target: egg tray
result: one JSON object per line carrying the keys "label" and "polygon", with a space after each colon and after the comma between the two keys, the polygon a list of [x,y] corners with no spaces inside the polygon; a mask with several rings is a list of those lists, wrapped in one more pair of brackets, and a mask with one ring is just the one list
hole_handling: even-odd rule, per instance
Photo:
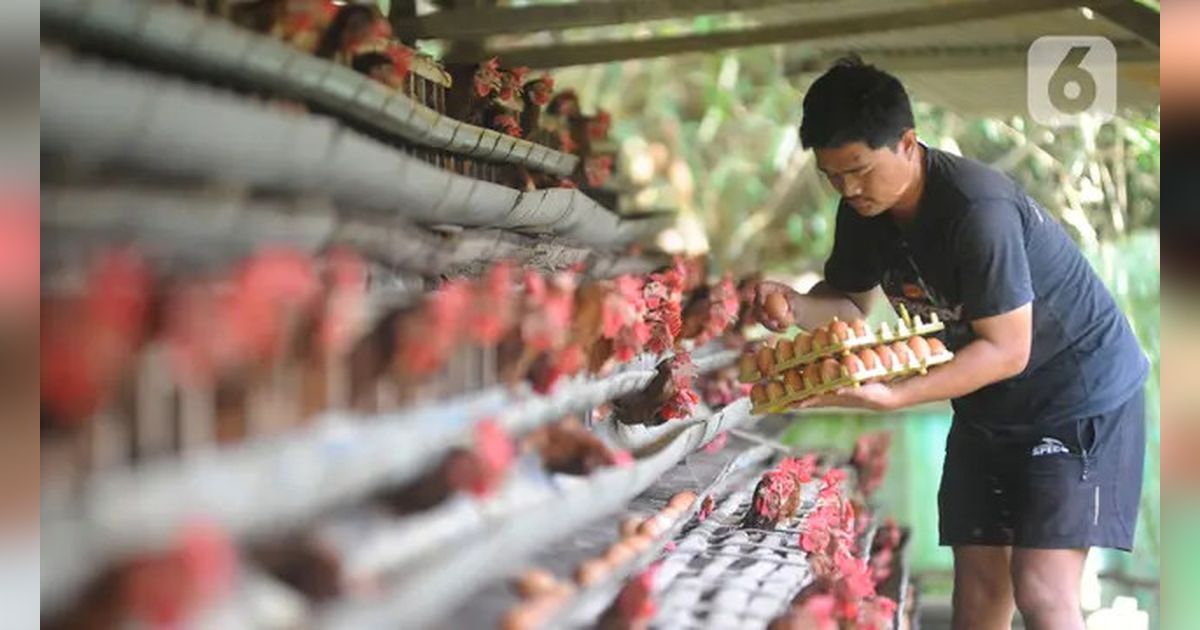
{"label": "egg tray", "polygon": [[[919,316],[908,322],[902,319],[896,323],[896,333],[886,322],[881,325],[878,333],[869,330],[866,336],[852,337],[844,342],[839,342],[776,364],[771,376],[777,376],[783,372],[796,367],[806,365],[815,361],[840,355],[844,356],[855,350],[907,340],[916,336],[925,336],[945,330],[945,326],[934,313],[929,323],[922,322]],[[739,381],[743,383],[753,383],[765,380],[757,369],[753,374],[739,374]]]}
{"label": "egg tray", "polygon": [[792,405],[808,398],[827,393],[847,386],[860,387],[863,383],[875,379],[893,380],[916,374],[925,375],[929,368],[949,362],[953,359],[953,352],[946,352],[931,356],[924,360],[914,361],[895,370],[891,370],[881,367],[874,370],[865,370],[851,375],[845,367],[841,366],[841,378],[816,384],[804,378],[805,388],[799,391],[790,391],[783,397],[767,404],[752,407],[751,413],[757,415],[777,413],[785,410]]}

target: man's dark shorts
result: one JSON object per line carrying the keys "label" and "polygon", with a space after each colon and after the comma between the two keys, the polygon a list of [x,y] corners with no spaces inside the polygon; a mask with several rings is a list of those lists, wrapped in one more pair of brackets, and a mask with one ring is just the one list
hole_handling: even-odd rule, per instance
{"label": "man's dark shorts", "polygon": [[940,543],[947,546],[990,545],[1051,549],[1098,547],[1131,550],[1139,511],[1145,446],[1144,394],[1140,391],[1120,407],[1104,414],[1066,422],[1036,434],[1004,435],[956,417],[948,437],[939,497]]}

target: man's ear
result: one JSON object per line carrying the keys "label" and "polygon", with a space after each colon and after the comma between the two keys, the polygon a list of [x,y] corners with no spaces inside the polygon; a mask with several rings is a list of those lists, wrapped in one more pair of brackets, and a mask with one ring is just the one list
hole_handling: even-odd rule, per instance
{"label": "man's ear", "polygon": [[917,149],[919,144],[914,129],[907,129],[902,135],[899,143],[899,147],[904,155],[909,156],[915,156],[917,153]]}

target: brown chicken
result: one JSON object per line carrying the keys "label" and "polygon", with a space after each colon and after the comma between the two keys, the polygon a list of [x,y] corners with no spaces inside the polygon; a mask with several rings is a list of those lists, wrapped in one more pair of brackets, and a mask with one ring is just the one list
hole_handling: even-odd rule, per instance
{"label": "brown chicken", "polygon": [[544,426],[528,434],[524,440],[525,448],[537,452],[540,456],[547,470],[558,473],[574,475],[587,475],[597,469],[619,464],[620,456],[589,430],[576,417],[569,417],[554,423]]}

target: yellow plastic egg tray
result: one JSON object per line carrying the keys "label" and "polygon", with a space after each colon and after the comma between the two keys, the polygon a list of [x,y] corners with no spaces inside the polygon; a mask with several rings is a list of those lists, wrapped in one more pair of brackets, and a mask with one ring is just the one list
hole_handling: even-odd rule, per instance
{"label": "yellow plastic egg tray", "polygon": [[[849,330],[851,337],[844,341],[837,340],[832,344],[795,357],[787,361],[776,363],[774,370],[769,376],[776,376],[787,370],[829,357],[844,356],[858,349],[906,340],[915,336],[925,336],[945,330],[945,326],[935,313],[931,314],[929,322],[923,322],[920,316],[912,318],[904,306],[900,305],[900,318],[896,323],[894,329],[886,321],[880,325],[877,332],[868,330],[866,335],[855,337],[853,329]],[[752,373],[743,372],[738,376],[741,383],[754,383],[763,380],[763,376],[757,369]],[[793,344],[794,339],[781,336],[780,339]]]}
{"label": "yellow plastic egg tray", "polygon": [[865,370],[851,375],[844,365],[840,367],[841,374],[839,378],[821,383],[813,383],[809,378],[803,378],[805,387],[798,391],[790,390],[784,383],[787,394],[782,398],[761,405],[753,406],[751,412],[756,415],[778,413],[803,400],[846,387],[859,387],[865,382],[878,379],[893,380],[915,374],[922,375],[926,374],[929,368],[949,362],[953,359],[954,353],[947,351],[937,355],[933,355],[924,360],[916,360],[892,370],[882,367],[872,370]]}

